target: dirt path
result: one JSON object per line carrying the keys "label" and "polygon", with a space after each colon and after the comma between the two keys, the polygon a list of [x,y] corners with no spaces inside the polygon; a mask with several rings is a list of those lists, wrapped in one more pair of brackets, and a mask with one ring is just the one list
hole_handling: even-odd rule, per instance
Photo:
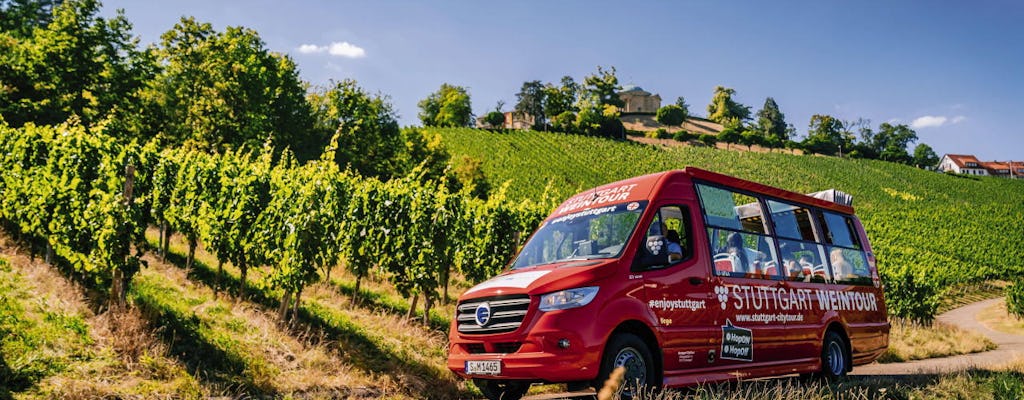
{"label": "dirt path", "polygon": [[936,320],[983,334],[997,345],[996,349],[985,352],[940,358],[912,361],[901,363],[882,364],[876,363],[854,368],[852,375],[910,375],[926,373],[942,373],[962,370],[971,367],[984,367],[1002,364],[1024,355],[1024,336],[1009,334],[990,329],[977,321],[976,316],[983,310],[999,302],[1001,299],[997,298],[974,303],[948,312],[938,316]]}

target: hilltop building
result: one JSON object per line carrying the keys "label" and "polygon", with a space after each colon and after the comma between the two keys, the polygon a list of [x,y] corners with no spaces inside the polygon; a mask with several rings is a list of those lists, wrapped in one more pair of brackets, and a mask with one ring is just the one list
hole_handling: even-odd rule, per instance
{"label": "hilltop building", "polygon": [[981,161],[973,155],[944,154],[938,166],[939,171],[978,176],[993,176],[1014,179],[1024,179],[1024,161]]}
{"label": "hilltop building", "polygon": [[502,113],[504,114],[504,121],[502,126],[494,127],[488,125],[486,121],[484,121],[485,116],[479,116],[476,121],[476,127],[485,129],[489,128],[496,129],[530,130],[535,122],[535,117],[529,114],[512,111]]}
{"label": "hilltop building", "polygon": [[637,113],[640,114],[655,114],[661,106],[661,97],[657,94],[652,94],[635,85],[625,85],[622,91],[618,93],[619,97],[625,104],[620,113],[627,114]]}

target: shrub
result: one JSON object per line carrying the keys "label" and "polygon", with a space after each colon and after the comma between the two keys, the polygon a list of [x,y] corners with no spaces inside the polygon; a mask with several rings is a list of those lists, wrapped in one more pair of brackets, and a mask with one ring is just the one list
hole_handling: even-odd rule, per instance
{"label": "shrub", "polygon": [[1018,318],[1024,318],[1024,279],[1017,279],[1012,285],[1007,288],[1006,295],[1006,303],[1008,312]]}
{"label": "shrub", "polygon": [[883,273],[883,281],[885,282],[886,302],[889,314],[924,324],[931,324],[938,307],[937,291],[935,287],[915,277],[912,273],[902,271],[894,273]]}
{"label": "shrub", "polygon": [[684,142],[688,141],[694,138],[694,135],[684,130],[680,130],[682,131],[677,132],[673,135],[673,139],[677,141]]}
{"label": "shrub", "polygon": [[656,113],[656,121],[665,125],[676,126],[683,123],[687,116],[685,111],[677,105],[671,104],[659,108]]}
{"label": "shrub", "polygon": [[701,134],[699,137],[699,141],[709,147],[712,147],[716,144],[718,140],[716,136],[715,135],[707,134]]}

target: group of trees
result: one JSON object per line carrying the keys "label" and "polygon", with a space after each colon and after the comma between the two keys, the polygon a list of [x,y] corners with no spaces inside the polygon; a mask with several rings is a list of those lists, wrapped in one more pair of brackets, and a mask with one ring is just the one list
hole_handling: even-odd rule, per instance
{"label": "group of trees", "polygon": [[[707,109],[709,120],[722,124],[724,128],[715,139],[722,142],[741,144],[748,146],[759,145],[770,148],[796,148],[819,154],[875,159],[927,167],[934,166],[938,161],[936,154],[927,144],[921,143],[916,146],[912,154],[908,152],[908,147],[919,139],[916,134],[908,125],[883,123],[873,130],[868,120],[844,121],[828,115],[815,115],[811,117],[806,137],[802,141],[796,142],[796,129],[785,121],[785,117],[772,97],[767,97],[762,108],[752,115],[749,107],[736,102],[733,98],[736,90],[718,86]],[[658,121],[664,124],[677,125],[677,119],[668,115],[678,114],[677,105],[667,105],[658,111]],[[676,136],[684,140],[691,138],[685,134]]]}
{"label": "group of trees", "polygon": [[625,105],[618,93],[621,89],[614,67],[608,69],[598,66],[596,73],[585,76],[582,85],[570,76],[563,76],[558,84],[552,83],[543,83],[538,80],[524,82],[516,96],[515,113],[532,116],[535,130],[551,130],[569,133],[618,138],[624,138],[625,130],[621,122],[619,109]]}

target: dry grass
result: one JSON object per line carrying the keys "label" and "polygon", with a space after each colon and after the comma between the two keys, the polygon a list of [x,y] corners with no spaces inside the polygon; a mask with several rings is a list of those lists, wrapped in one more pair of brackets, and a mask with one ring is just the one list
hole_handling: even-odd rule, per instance
{"label": "dry grass", "polygon": [[[239,301],[222,293],[219,301],[231,303],[230,311],[240,321],[247,321],[263,332],[259,336],[265,344],[249,351],[265,360],[280,373],[268,385],[280,393],[295,393],[307,397],[318,388],[328,387],[355,397],[364,396],[401,398],[450,397],[453,386],[459,393],[466,393],[472,385],[457,380],[447,369],[447,331],[435,330],[405,318],[404,313],[388,307],[383,308],[368,301],[350,297],[334,283],[342,282],[349,286],[355,279],[339,267],[332,271],[332,284],[322,282],[311,285],[304,290],[302,298],[303,308],[328,324],[328,330],[336,329],[343,338],[353,337],[357,340],[331,338],[300,323],[296,329],[280,330],[275,311],[253,302]],[[186,279],[184,270],[161,262],[156,255],[148,260],[155,270],[190,291],[212,298],[211,283]],[[373,276],[363,280],[361,290],[407,308],[407,304],[394,290],[392,286]],[[253,296],[279,296],[264,283],[268,269],[250,268],[248,283],[261,293],[249,292]],[[216,269],[216,259],[200,246],[195,253],[197,262]],[[178,236],[172,236],[171,253],[186,254],[187,248]],[[229,262],[222,266],[229,282],[240,277],[240,271]],[[454,314],[454,304],[438,305],[432,315]],[[155,243],[158,232],[152,229],[146,235]],[[248,347],[248,340],[244,336],[236,339]],[[194,309],[201,310],[214,305],[197,305]],[[458,294],[459,286],[453,286],[453,293]],[[294,348],[294,344],[303,344],[303,349]],[[364,348],[367,344],[375,349]]]}
{"label": "dry grass", "polygon": [[204,333],[210,341],[242,357],[245,362],[245,374],[254,386],[267,393],[348,393],[350,389],[375,385],[374,379],[358,372],[332,351],[324,340],[303,332],[295,332],[279,324],[273,311],[222,296],[215,298],[211,289],[187,279],[183,270],[163,263],[153,257],[147,257],[151,267],[135,279],[145,281],[152,280],[161,286],[177,292],[181,301],[188,302],[191,311],[210,331]]}
{"label": "dry grass", "polygon": [[1005,298],[995,304],[981,311],[978,316],[978,320],[987,327],[991,329],[1006,333],[1018,335],[1024,335],[1024,320],[1009,314],[1006,307]]}
{"label": "dry grass", "polygon": [[893,319],[888,351],[880,357],[878,361],[884,363],[923,359],[979,352],[995,349],[996,345],[984,336],[978,333],[961,329],[952,325],[936,322],[929,326],[907,320]]}
{"label": "dry grass", "polygon": [[19,317],[28,323],[30,331],[21,333],[34,335],[43,345],[30,351],[23,357],[45,360],[52,367],[49,374],[16,395],[20,398],[43,398],[194,397],[200,397],[205,393],[196,380],[187,374],[181,365],[166,355],[166,349],[136,313],[93,313],[84,290],[38,259],[33,260],[5,236],[0,236],[0,246],[16,277],[18,294],[28,306]]}

